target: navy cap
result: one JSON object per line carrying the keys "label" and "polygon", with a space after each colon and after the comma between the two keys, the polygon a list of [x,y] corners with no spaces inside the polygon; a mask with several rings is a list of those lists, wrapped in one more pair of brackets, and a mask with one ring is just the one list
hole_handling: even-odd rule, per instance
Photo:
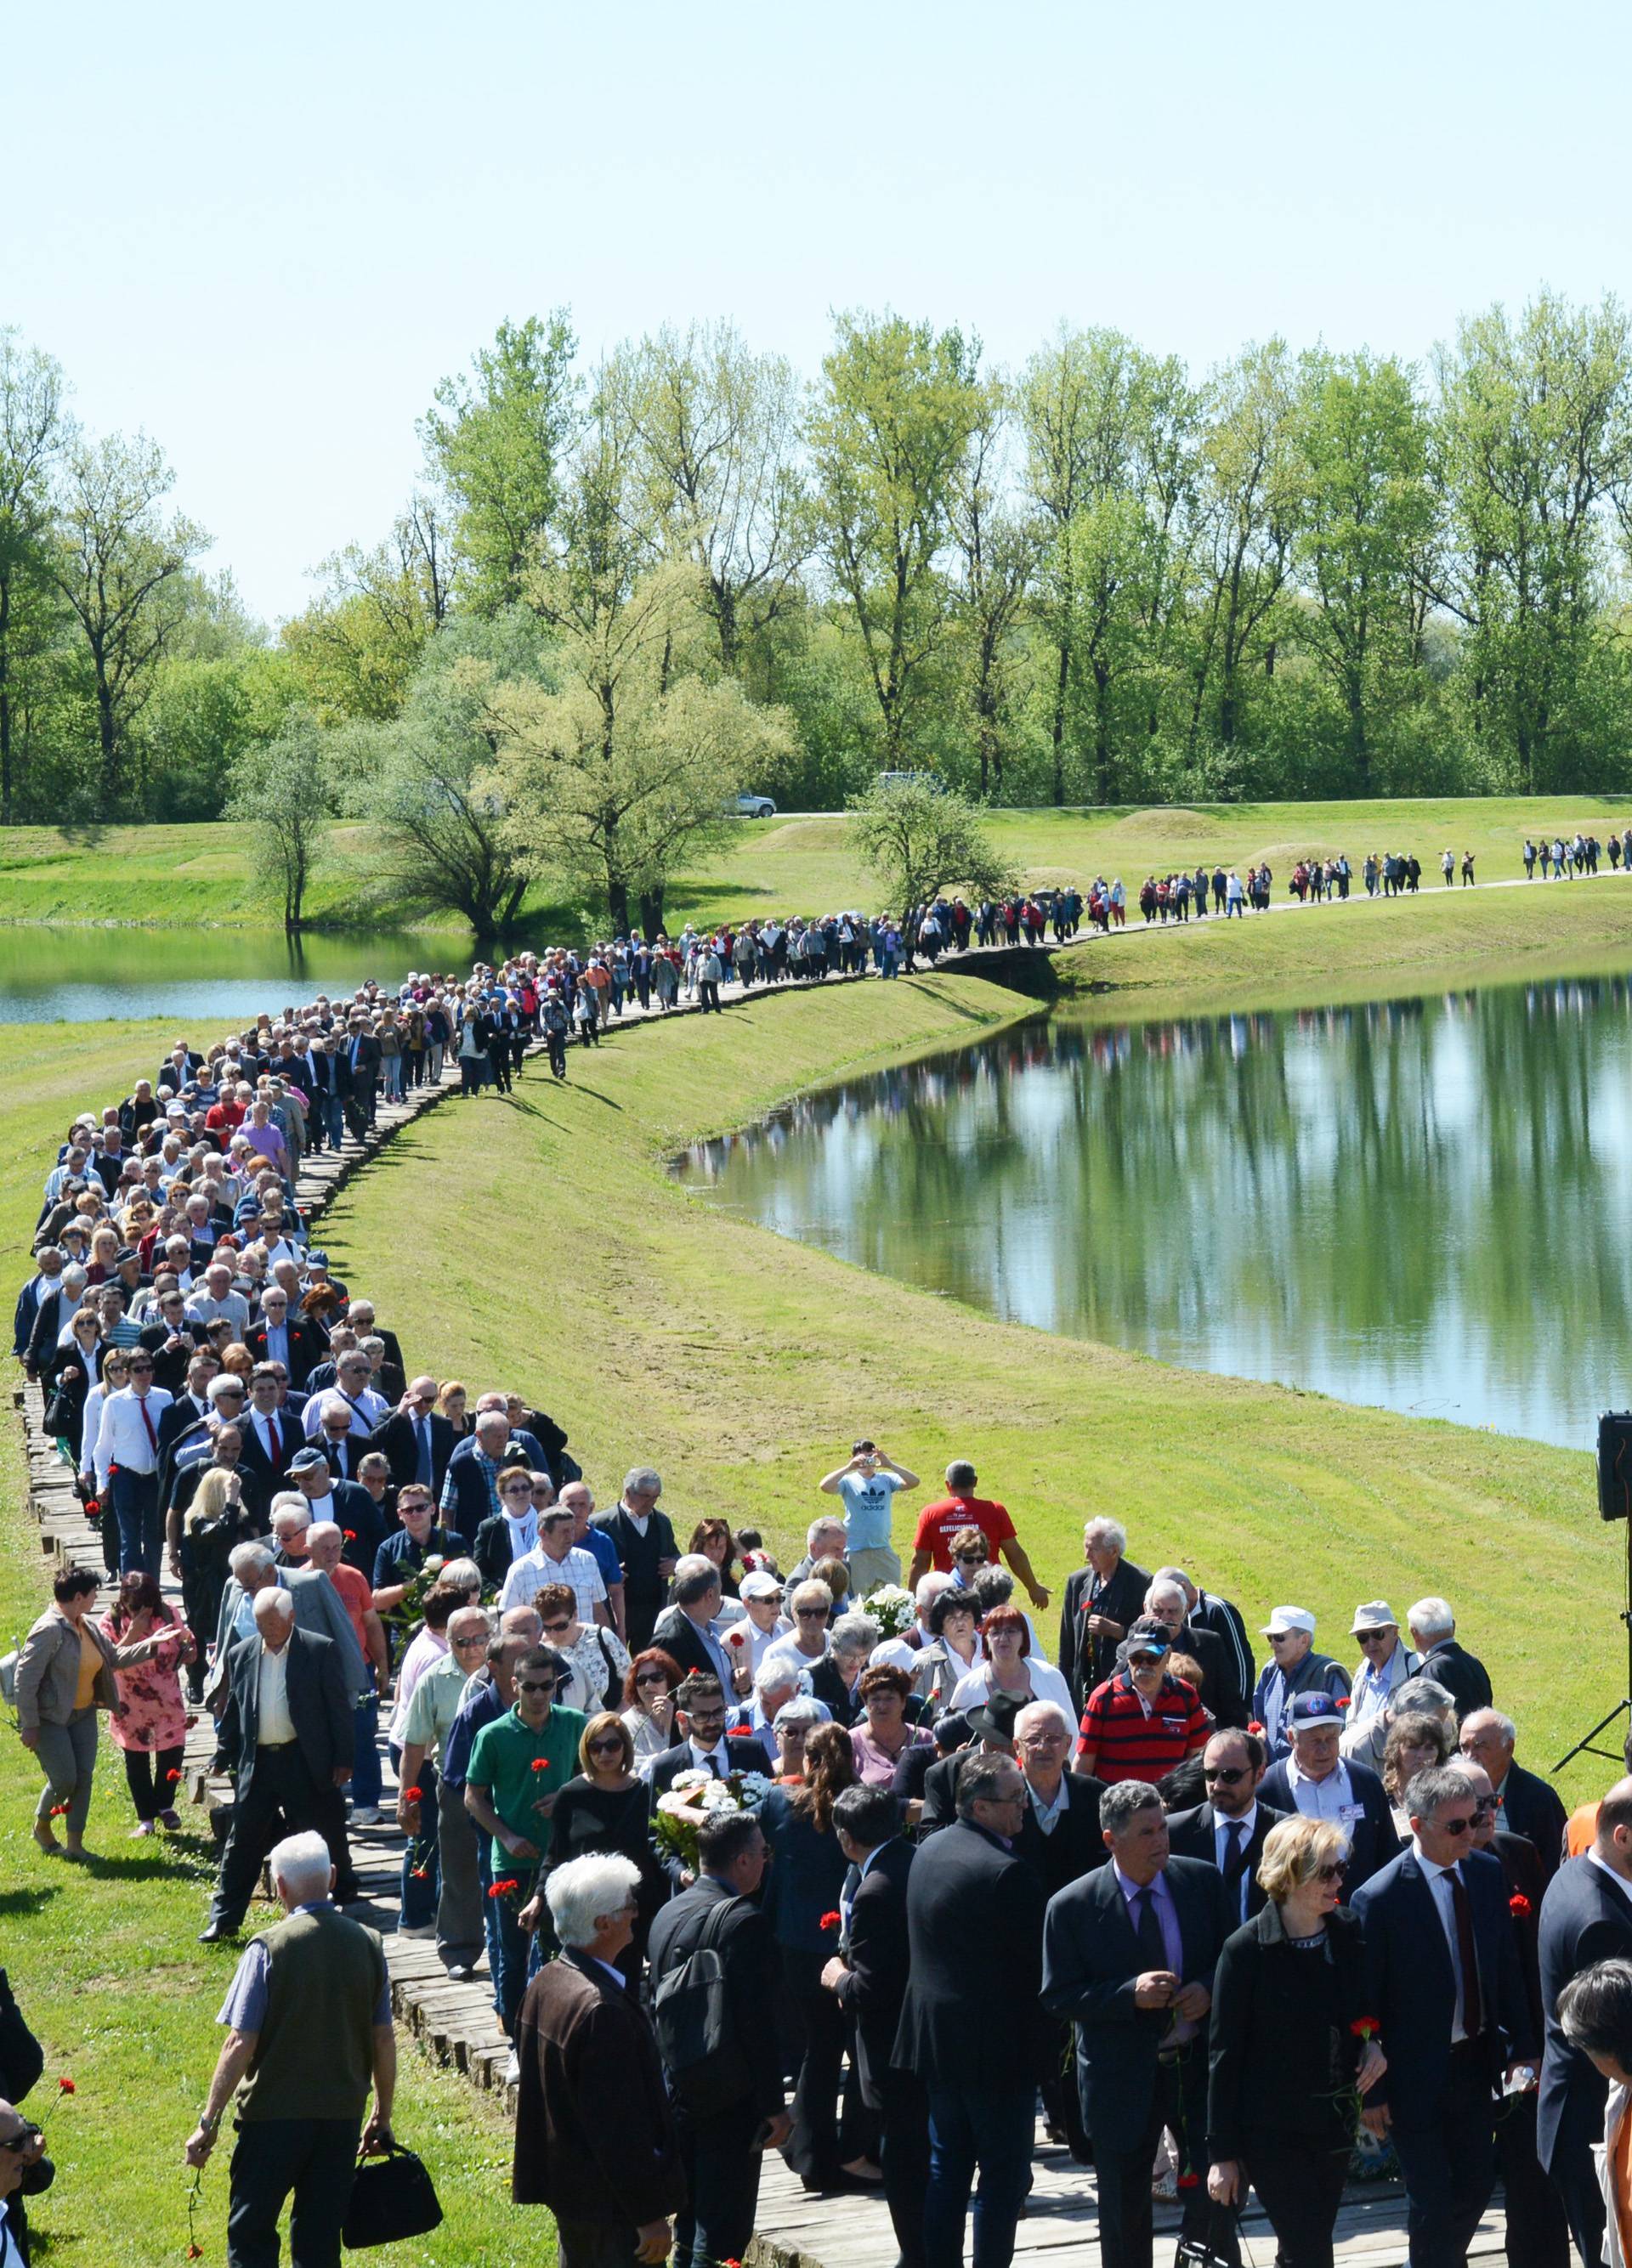
{"label": "navy cap", "polygon": [[1300,1693],[1292,1701],[1289,1713],[1290,1721],[1295,1727],[1340,1722],[1342,1713],[1333,1696],[1324,1690]]}

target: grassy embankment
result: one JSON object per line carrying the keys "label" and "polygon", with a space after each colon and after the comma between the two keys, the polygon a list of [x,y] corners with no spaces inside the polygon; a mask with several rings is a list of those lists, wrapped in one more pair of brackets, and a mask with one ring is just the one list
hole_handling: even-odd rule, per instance
{"label": "grassy embankment", "polygon": [[[995,838],[1018,871],[1036,886],[1120,876],[1135,890],[1144,873],[1200,859],[1240,865],[1268,856],[1279,894],[1298,854],[1348,851],[1357,869],[1368,848],[1414,850],[1436,882],[1440,850],[1473,849],[1485,880],[1517,874],[1523,836],[1594,828],[1601,839],[1632,821],[1632,809],[1617,799],[1582,798],[1408,799],[1365,803],[1267,803],[1177,808],[998,811],[991,816]],[[174,827],[8,829],[0,837],[0,920],[266,925],[272,915],[253,880],[242,829],[218,823]],[[740,823],[728,850],[702,872],[680,877],[668,895],[670,921],[874,906],[877,887],[853,856],[841,814]],[[352,822],[334,828],[335,865],[314,890],[311,911],[317,919],[351,920],[368,897],[370,830]],[[578,935],[577,917],[538,892],[526,913],[551,934]],[[386,924],[397,918],[388,906],[375,913]]]}
{"label": "grassy embankment", "polygon": [[[946,976],[763,1002],[725,1017],[616,1036],[558,1088],[530,1069],[514,1101],[443,1105],[354,1184],[326,1224],[326,1241],[425,1362],[481,1384],[523,1372],[565,1421],[602,1491],[636,1455],[661,1464],[680,1519],[707,1509],[761,1520],[788,1549],[817,1505],[812,1484],[862,1424],[926,1474],[964,1452],[1016,1511],[1044,1580],[1057,1583],[1074,1562],[1083,1512],[1111,1508],[1127,1516],[1137,1550],[1188,1557],[1258,1616],[1281,1597],[1302,1597],[1337,1631],[1360,1594],[1446,1588],[1525,1725],[1531,1762],[1548,1762],[1619,1683],[1618,1538],[1596,1522],[1585,1456],[1201,1374],[1006,1325],[719,1216],[669,1182],[662,1160],[684,1140],[747,1120],[795,1090],[992,1028],[1025,1005],[984,980]],[[130,1854],[119,1775],[104,1766],[92,1837],[110,1857],[72,1880],[38,1859],[27,1840],[33,1770],[16,1749],[0,1781],[0,1830],[13,1924],[0,1951],[57,2072],[72,2072],[79,2094],[51,2123],[62,2183],[36,2215],[53,2259],[135,2264],[186,2242],[179,2150],[211,2063],[227,1960],[196,1946],[206,1872],[200,1844]],[[1178,932],[1074,961],[1126,986],[1085,1007],[1112,1017],[1446,984],[1591,966],[1632,952],[1632,892],[1537,890]],[[32,1228],[43,1159],[73,1107],[121,1094],[172,1035],[150,1024],[0,1027],[0,1251],[14,1283]],[[382,2262],[537,2261],[548,2241],[543,2216],[517,2217],[504,2201],[506,2136],[480,2098],[405,2053],[400,2130],[434,2162],[449,2221],[435,2239]],[[14,1432],[0,1441],[0,1633],[25,1629],[44,1590]],[[220,2257],[224,2168],[208,2179],[205,2257]],[[1592,1764],[1567,1779],[1572,1795],[1601,1778]]]}

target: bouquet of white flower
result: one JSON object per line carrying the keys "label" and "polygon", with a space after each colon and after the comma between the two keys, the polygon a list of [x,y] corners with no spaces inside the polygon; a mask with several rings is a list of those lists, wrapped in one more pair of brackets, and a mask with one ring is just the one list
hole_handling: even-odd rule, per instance
{"label": "bouquet of white flower", "polygon": [[916,1618],[916,1603],[911,1593],[897,1585],[884,1585],[868,1594],[861,1603],[861,1610],[878,1624],[883,1638],[893,1638],[902,1635],[912,1627]]}
{"label": "bouquet of white flower", "polygon": [[735,1772],[719,1779],[699,1768],[677,1773],[668,1790],[657,1801],[657,1831],[659,1843],[666,1854],[676,1857],[694,1876],[699,1872],[697,1832],[700,1820],[713,1813],[727,1809],[757,1815],[772,1784],[765,1775],[757,1771]]}

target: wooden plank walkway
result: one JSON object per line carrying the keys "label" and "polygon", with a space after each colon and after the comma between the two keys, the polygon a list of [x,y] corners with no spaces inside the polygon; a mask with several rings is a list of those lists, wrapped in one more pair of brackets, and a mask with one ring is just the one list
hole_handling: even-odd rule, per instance
{"label": "wooden plank walkway", "polygon": [[[466,2073],[474,2084],[513,2098],[505,2076],[508,2053],[493,2011],[484,1961],[472,1982],[449,1980],[432,1941],[395,1935],[402,1838],[394,1823],[395,1781],[381,1734],[385,1816],[378,1826],[352,1827],[350,1838],[364,1899],[361,1913],[386,1939],[395,2014],[425,2052]],[[772,2155],[764,2171],[757,2234],[745,2268],[892,2268],[897,2253],[882,2195],[809,2198],[780,2159]],[[1029,2210],[1018,2233],[1018,2259],[1092,2261],[1098,2252],[1093,2176],[1039,2132]],[[29,1483],[45,1558],[55,1565],[101,1565],[101,1543],[74,1494],[70,1474],[44,1431],[39,1389],[25,1385],[14,1393],[25,1432]],[[402,1103],[380,1103],[377,1125],[366,1140],[302,1162],[297,1194],[307,1220],[314,1225],[340,1188],[405,1125],[458,1088],[456,1069],[449,1064],[439,1085],[416,1089]],[[1351,2186],[1338,2222],[1336,2257],[1340,2268],[1399,2268],[1407,2257],[1404,2199],[1397,2183]],[[201,1712],[188,1735],[186,1779],[189,1802],[207,1812],[231,1798],[230,1783],[209,1773],[215,1740],[208,1713]],[[1274,2238],[1254,2200],[1242,2229],[1245,2268],[1271,2268]],[[1168,2268],[1179,2220],[1176,2205],[1157,2205],[1156,2268]],[[1499,2204],[1486,2217],[1472,2250],[1480,2258],[1503,2250],[1504,2225]],[[1009,954],[1000,948],[955,958],[942,967],[973,968]],[[630,1005],[625,1023],[662,1021],[661,1011]],[[721,989],[732,1006],[745,998],[735,984]],[[802,988],[770,988],[768,998]],[[675,1013],[700,1012],[690,1003]],[[179,1589],[166,1575],[166,1594]]]}

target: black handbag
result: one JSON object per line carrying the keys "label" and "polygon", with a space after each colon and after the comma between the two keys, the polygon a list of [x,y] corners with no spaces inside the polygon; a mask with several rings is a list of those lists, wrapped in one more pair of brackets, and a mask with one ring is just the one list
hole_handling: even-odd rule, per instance
{"label": "black handbag", "polygon": [[382,2153],[358,2161],[342,2232],[343,2244],[347,2250],[365,2249],[427,2234],[440,2224],[444,2216],[428,2169],[417,2154],[392,2141]]}

